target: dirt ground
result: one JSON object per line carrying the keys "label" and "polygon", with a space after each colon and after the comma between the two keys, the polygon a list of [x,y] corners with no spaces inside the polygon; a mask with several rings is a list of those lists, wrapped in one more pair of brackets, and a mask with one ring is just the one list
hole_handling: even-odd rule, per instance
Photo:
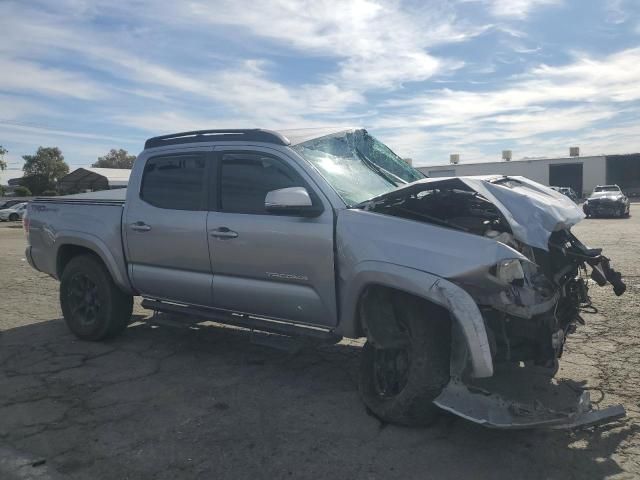
{"label": "dirt ground", "polygon": [[[584,314],[588,324],[570,338],[558,376],[586,382],[595,403],[601,406],[622,402],[629,411],[626,420],[580,432],[553,431],[492,431],[446,415],[432,428],[415,429],[384,425],[367,414],[357,395],[356,378],[359,348],[354,344],[309,348],[294,355],[251,343],[248,332],[211,326],[196,330],[134,323],[121,338],[105,343],[79,342],[67,332],[58,306],[56,281],[31,269],[23,257],[25,241],[22,229],[0,225],[0,478],[144,479],[299,478],[320,479],[364,478],[368,479],[413,478],[537,479],[634,478],[640,477],[640,335],[637,328],[640,309],[640,205],[635,204],[630,219],[588,219],[573,230],[589,246],[600,246],[626,276],[629,287],[624,297],[616,298],[609,287],[590,289],[599,314]],[[148,313],[136,306],[138,320]]]}

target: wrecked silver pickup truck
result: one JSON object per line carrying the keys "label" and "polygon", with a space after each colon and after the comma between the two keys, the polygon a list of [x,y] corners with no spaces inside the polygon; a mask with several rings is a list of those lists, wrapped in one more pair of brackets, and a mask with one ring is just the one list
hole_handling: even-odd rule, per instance
{"label": "wrecked silver pickup truck", "polygon": [[600,250],[586,247],[569,231],[584,215],[568,197],[524,178],[499,176],[427,179],[363,129],[274,132],[254,129],[187,132],[148,139],[133,168],[125,200],[117,191],[36,200],[30,204],[26,222],[29,244],[25,253],[30,265],[61,280],[60,299],[65,321],[73,333],[83,340],[101,340],[124,332],[131,316],[133,295],[143,297],[142,307],[183,318],[218,322],[281,335],[311,337],[324,341],[366,337],[361,358],[360,393],[369,410],[383,420],[407,425],[428,424],[443,409],[470,420],[495,428],[570,427],[596,423],[625,415],[622,406],[593,411],[585,391],[556,396],[552,381],[567,338],[583,321],[580,310],[589,304],[588,277],[601,286],[610,283],[618,296],[625,292],[624,282]]}

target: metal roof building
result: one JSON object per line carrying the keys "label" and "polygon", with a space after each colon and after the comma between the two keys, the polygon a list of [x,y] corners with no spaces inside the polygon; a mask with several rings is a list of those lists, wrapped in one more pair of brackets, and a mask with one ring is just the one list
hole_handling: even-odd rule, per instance
{"label": "metal roof building", "polygon": [[[420,171],[431,177],[486,175],[498,174],[503,175],[523,176],[549,186],[571,187],[577,192],[579,196],[588,195],[596,185],[609,184],[618,184],[627,194],[636,195],[640,194],[640,154],[622,155],[574,156],[558,158],[523,159],[519,160],[478,163],[452,163],[448,164],[418,167]],[[452,161],[458,162],[459,158],[453,154]]]}
{"label": "metal roof building", "polygon": [[127,187],[131,171],[130,169],[97,168],[90,167],[85,168],[79,168],[61,178],[58,182],[58,188],[63,191],[68,192],[75,192],[94,191],[123,188]]}

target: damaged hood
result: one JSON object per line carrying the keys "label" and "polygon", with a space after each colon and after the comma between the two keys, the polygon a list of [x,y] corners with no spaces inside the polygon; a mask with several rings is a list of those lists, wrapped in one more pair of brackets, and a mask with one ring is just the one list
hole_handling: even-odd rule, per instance
{"label": "damaged hood", "polygon": [[432,186],[450,181],[454,178],[480,194],[495,206],[505,218],[512,230],[514,237],[520,241],[532,247],[548,250],[548,243],[550,235],[555,231],[568,229],[586,217],[581,210],[574,202],[564,195],[550,188],[521,176],[513,176],[493,175],[491,176],[472,176],[428,178],[414,182],[371,200],[375,202],[389,196],[395,196],[404,189],[411,189],[420,184]]}
{"label": "damaged hood", "polygon": [[623,198],[623,194],[621,192],[609,191],[604,191],[600,192],[594,192],[588,199],[588,201],[599,200],[610,200],[614,201],[619,200]]}

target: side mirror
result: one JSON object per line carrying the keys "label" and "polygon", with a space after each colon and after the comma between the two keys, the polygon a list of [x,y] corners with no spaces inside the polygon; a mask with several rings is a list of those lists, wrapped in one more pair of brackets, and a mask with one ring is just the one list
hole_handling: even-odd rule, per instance
{"label": "side mirror", "polygon": [[322,207],[318,207],[314,206],[311,198],[305,187],[289,187],[268,192],[265,198],[265,210],[271,213],[280,214],[290,214],[304,216],[319,216],[323,211]]}

